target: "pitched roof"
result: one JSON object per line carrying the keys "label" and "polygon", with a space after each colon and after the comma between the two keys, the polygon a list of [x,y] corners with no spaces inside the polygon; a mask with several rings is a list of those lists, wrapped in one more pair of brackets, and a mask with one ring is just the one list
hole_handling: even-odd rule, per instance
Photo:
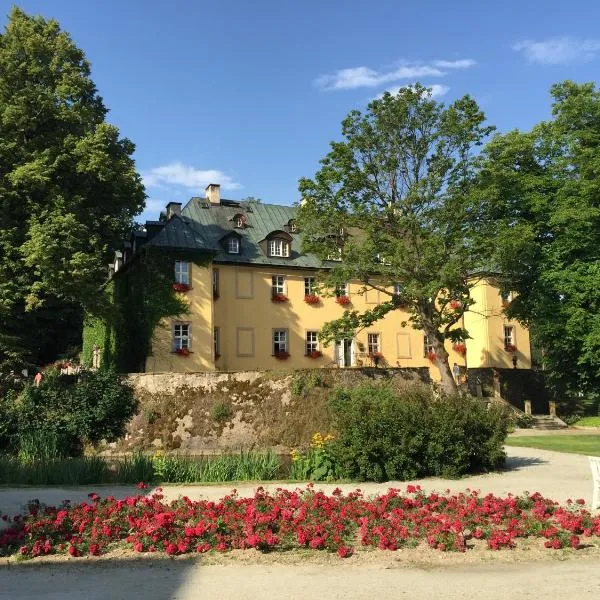
{"label": "pitched roof", "polygon": [[198,250],[209,251],[213,248],[207,244],[205,239],[196,232],[184,218],[175,215],[165,224],[161,231],[151,238],[145,245],[150,246],[186,250]]}

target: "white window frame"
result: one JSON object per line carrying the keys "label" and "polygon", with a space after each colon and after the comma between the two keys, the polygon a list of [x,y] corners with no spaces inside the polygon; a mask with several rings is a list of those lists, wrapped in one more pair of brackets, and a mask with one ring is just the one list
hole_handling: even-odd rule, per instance
{"label": "white window frame", "polygon": [[317,330],[307,330],[305,334],[305,353],[308,357],[313,351],[319,351],[319,347],[318,332]]}
{"label": "white window frame", "polygon": [[400,282],[396,282],[393,287],[393,294],[396,296],[401,296],[403,292],[403,287],[401,283]]}
{"label": "white window frame", "polygon": [[244,228],[245,224],[245,219],[243,215],[237,215],[235,218],[235,224],[236,228]]}
{"label": "white window frame", "polygon": [[191,284],[190,283],[190,271],[189,262],[176,260],[174,266],[175,279],[175,283],[187,285]]}
{"label": "white window frame", "polygon": [[345,296],[348,297],[349,293],[349,286],[348,282],[343,284],[339,284],[335,286],[335,296],[337,297],[341,297]]}
{"label": "white window frame", "polygon": [[220,326],[219,328],[218,326],[213,328],[213,349],[215,358],[217,354],[220,355]]}
{"label": "white window frame", "polygon": [[433,344],[429,339],[429,336],[425,334],[423,339],[424,349],[424,356],[426,356],[430,353],[434,353],[435,352]]}
{"label": "white window frame", "polygon": [[511,325],[503,325],[504,343],[504,348],[506,348],[510,345],[511,346],[516,346],[515,327]]}
{"label": "white window frame", "polygon": [[227,250],[229,254],[239,254],[240,252],[240,240],[236,237],[230,237],[228,240]]}
{"label": "white window frame", "polygon": [[289,223],[289,229],[291,233],[293,233],[297,232],[298,229],[296,221],[292,220]]}
{"label": "white window frame", "polygon": [[191,323],[181,322],[173,322],[172,337],[172,341],[173,351],[184,349],[191,350],[192,340],[192,332]]}
{"label": "white window frame", "polygon": [[274,356],[281,353],[285,352],[289,352],[289,338],[287,329],[274,329],[272,333],[272,353]]}
{"label": "white window frame", "polygon": [[373,355],[381,352],[381,334],[377,332],[368,332],[367,335],[367,347],[369,355]]}
{"label": "white window frame", "polygon": [[289,243],[285,240],[277,238],[268,241],[268,253],[270,257],[289,257]]}
{"label": "white window frame", "polygon": [[287,291],[287,285],[286,276],[282,275],[272,275],[272,296],[279,295],[286,295]]}
{"label": "white window frame", "polygon": [[306,296],[315,295],[316,279],[316,277],[312,277],[308,276],[310,277],[304,277],[304,295]]}

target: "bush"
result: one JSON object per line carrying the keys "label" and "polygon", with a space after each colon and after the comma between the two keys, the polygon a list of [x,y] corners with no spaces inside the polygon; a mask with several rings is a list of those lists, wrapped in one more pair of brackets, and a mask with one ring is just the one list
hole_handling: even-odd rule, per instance
{"label": "bush", "polygon": [[80,455],[85,443],[96,443],[102,439],[113,440],[123,435],[126,423],[134,415],[136,404],[132,389],[124,383],[118,374],[110,370],[85,371],[80,376],[62,375],[57,371],[48,371],[39,386],[26,385],[20,394],[6,399],[0,403],[0,422],[5,422],[0,429],[0,448],[7,452],[18,453],[23,459],[48,458]]}
{"label": "bush", "polygon": [[479,400],[462,395],[435,397],[428,387],[414,385],[396,392],[385,386],[364,385],[357,388],[337,390],[331,401],[331,405],[337,436],[330,449],[340,476],[346,478],[380,481],[393,480],[407,480],[427,476],[458,477],[467,473],[488,471],[500,467],[505,459],[503,448],[510,421],[506,408],[499,406],[488,406]]}

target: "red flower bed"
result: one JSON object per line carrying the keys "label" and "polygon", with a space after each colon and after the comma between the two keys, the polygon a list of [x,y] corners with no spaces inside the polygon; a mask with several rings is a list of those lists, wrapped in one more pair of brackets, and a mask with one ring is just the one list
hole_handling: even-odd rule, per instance
{"label": "red flower bed", "polygon": [[313,305],[318,304],[320,300],[319,296],[315,295],[305,295],[304,300],[307,304]]}
{"label": "red flower bed", "polygon": [[347,296],[337,296],[336,298],[336,302],[341,305],[344,306],[350,304],[350,298]]}
{"label": "red flower bed", "polygon": [[190,290],[191,289],[190,285],[181,283],[174,283],[173,285],[173,289],[177,292],[186,292]]}
{"label": "red flower bed", "polygon": [[288,301],[288,297],[286,295],[282,294],[275,294],[273,295],[272,296],[272,302],[279,303],[287,302]]}
{"label": "red flower bed", "polygon": [[357,545],[392,550],[422,542],[441,551],[466,551],[474,544],[473,540],[484,540],[490,550],[511,549],[520,538],[533,537],[543,540],[546,548],[580,547],[580,537],[600,537],[600,516],[593,516],[576,502],[569,501],[565,508],[537,493],[520,497],[479,496],[476,491],[457,495],[425,493],[417,486],[408,486],[405,493],[392,489],[380,496],[367,498],[358,490],[344,496],[339,488],[330,495],[314,491],[310,483],[306,490],[277,490],[273,495],[259,488],[253,498],[238,498],[235,492],[216,502],[205,500],[193,501],[186,497],[170,502],[164,502],[160,487],[151,496],[135,496],[118,499],[90,494],[90,500],[79,504],[50,507],[31,502],[26,515],[14,518],[10,528],[0,532],[0,554],[33,557],[50,554],[97,555],[118,547],[140,552],[163,552],[169,555],[255,548],[262,551],[290,548],[335,551],[341,557],[350,556]]}
{"label": "red flower bed", "polygon": [[453,345],[453,349],[458,353],[464,356],[465,355],[467,350],[466,345],[467,344],[461,343],[457,343]]}

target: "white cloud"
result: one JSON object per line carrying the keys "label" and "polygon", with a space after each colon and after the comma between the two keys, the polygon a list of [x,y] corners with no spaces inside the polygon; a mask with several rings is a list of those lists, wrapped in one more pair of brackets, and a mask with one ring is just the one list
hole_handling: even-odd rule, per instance
{"label": "white cloud", "polygon": [[[431,89],[430,95],[432,98],[439,97],[444,95],[451,89],[447,86],[442,84],[433,84],[424,86]],[[390,93],[390,94],[395,95],[404,87],[411,87],[411,84],[406,86],[398,86],[387,89],[383,92],[381,94],[377,95],[375,99],[380,99],[386,91]]]}
{"label": "white cloud", "polygon": [[229,176],[218,170],[211,169],[205,170],[200,170],[180,162],[175,162],[154,168],[142,173],[143,182],[146,187],[164,187],[168,185],[178,185],[187,188],[199,191],[204,189],[208,184],[213,183],[220,184],[224,190],[234,190],[241,189],[242,185],[236,182]]}
{"label": "white cloud", "polygon": [[524,40],[513,45],[512,49],[523,54],[528,62],[549,65],[568,64],[574,62],[586,62],[594,59],[597,54],[600,50],[600,39],[579,39],[567,36],[550,38],[542,41]]}
{"label": "white cloud", "polygon": [[464,69],[476,65],[475,61],[471,59],[463,59],[453,61],[437,60],[430,64],[400,62],[399,66],[383,71],[377,71],[365,66],[341,69],[332,74],[322,75],[315,80],[315,85],[324,90],[341,90],[354,89],[362,87],[374,87],[405,79],[412,79],[424,77],[440,77],[446,75],[448,69]]}

